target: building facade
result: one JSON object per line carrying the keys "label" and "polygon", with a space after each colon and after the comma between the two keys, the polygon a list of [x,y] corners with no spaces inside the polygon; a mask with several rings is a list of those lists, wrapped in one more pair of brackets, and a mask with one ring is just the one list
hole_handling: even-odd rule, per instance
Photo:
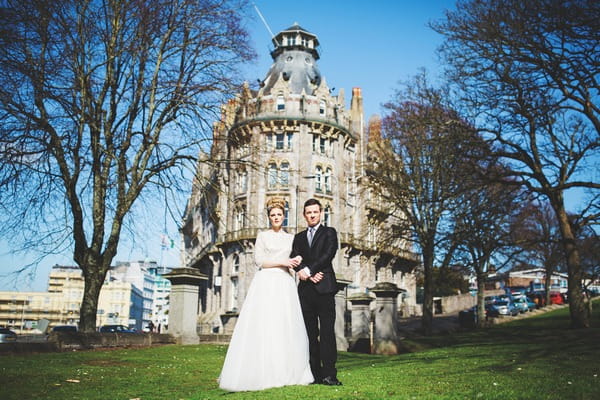
{"label": "building facade", "polygon": [[317,63],[320,57],[318,37],[296,24],[273,37],[272,66],[257,88],[252,90],[247,84],[238,96],[222,107],[221,119],[214,125],[212,148],[199,163],[181,230],[183,242],[182,265],[198,269],[209,277],[201,286],[198,310],[200,332],[218,332],[222,326],[222,315],[235,313],[240,309],[255,271],[253,248],[257,232],[269,228],[265,205],[270,197],[282,197],[286,203],[284,227],[292,234],[305,228],[302,210],[304,201],[312,197],[319,199],[323,206],[322,223],[337,228],[340,245],[334,264],[338,280],[347,284],[346,293],[365,292],[378,282],[393,282],[404,291],[401,300],[405,307],[415,307],[415,281],[413,270],[418,260],[404,241],[381,250],[377,245],[377,226],[370,223],[369,216],[377,206],[363,187],[363,162],[366,157],[368,138],[365,128],[361,89],[353,88],[348,109],[343,88],[335,95],[319,71]]}
{"label": "building facade", "polygon": [[[167,268],[158,267],[156,262],[122,262],[109,270],[99,295],[96,325],[118,324],[141,331],[147,329],[149,322],[153,321],[155,327],[167,327],[168,323],[170,282],[160,275],[169,272]],[[0,327],[9,327],[20,333],[26,333],[37,329],[37,321],[44,319],[49,321],[48,328],[58,325],[78,325],[80,309],[84,291],[84,281],[81,270],[76,266],[66,266],[54,265],[50,273],[47,292],[24,292],[10,291],[0,292]]]}
{"label": "building facade", "polygon": [[142,297],[142,311],[140,321],[141,329],[146,329],[151,320],[155,324],[153,312],[154,311],[155,293],[158,279],[161,279],[155,272],[158,268],[156,261],[143,260],[145,261],[139,261],[117,262],[115,266],[109,271],[109,275],[113,278],[120,281],[128,282],[141,291]]}

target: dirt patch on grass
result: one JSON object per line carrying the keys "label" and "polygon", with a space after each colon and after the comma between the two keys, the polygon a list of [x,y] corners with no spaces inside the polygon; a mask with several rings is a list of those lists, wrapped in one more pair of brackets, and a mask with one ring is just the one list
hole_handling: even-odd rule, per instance
{"label": "dirt patch on grass", "polygon": [[131,365],[131,363],[126,361],[114,360],[109,359],[107,360],[91,360],[83,362],[83,364],[93,366],[124,366]]}

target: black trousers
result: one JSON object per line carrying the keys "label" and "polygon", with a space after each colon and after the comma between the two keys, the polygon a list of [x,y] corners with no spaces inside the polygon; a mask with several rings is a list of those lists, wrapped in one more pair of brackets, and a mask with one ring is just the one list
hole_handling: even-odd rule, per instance
{"label": "black trousers", "polygon": [[310,364],[313,375],[316,380],[320,380],[325,377],[336,377],[337,373],[335,366],[337,355],[336,340],[334,327],[336,315],[335,310],[335,301],[334,294],[320,294],[315,290],[313,285],[303,285],[299,289],[299,296],[304,320],[309,340]]}

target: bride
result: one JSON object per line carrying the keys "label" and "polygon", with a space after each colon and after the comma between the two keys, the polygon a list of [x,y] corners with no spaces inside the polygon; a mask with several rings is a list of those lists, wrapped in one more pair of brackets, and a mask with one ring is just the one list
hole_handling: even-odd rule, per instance
{"label": "bride", "polygon": [[219,380],[219,387],[229,391],[244,391],[257,390],[288,385],[305,385],[313,382],[309,361],[308,340],[299,302],[296,285],[290,270],[301,263],[301,257],[289,258],[294,235],[285,232],[282,228],[285,203],[280,199],[270,199],[267,203],[267,213],[272,229],[258,233],[255,246],[255,260],[258,270],[250,285],[229,345]]}

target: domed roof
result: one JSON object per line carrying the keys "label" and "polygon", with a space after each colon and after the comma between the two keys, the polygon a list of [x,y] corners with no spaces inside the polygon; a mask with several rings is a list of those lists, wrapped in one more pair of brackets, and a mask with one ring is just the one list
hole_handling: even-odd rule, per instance
{"label": "domed roof", "polygon": [[280,32],[280,33],[285,32],[290,32],[301,31],[309,34],[316,37],[317,36],[313,34],[309,31],[299,26],[297,22],[296,21],[293,25],[286,29]]}
{"label": "domed roof", "polygon": [[318,87],[321,81],[321,76],[316,62],[319,58],[319,54],[317,48],[319,44],[317,36],[296,24],[278,33],[273,39],[275,48],[271,53],[274,61],[266,77],[263,82],[263,94],[269,94],[272,88],[280,78],[289,83],[290,92],[294,94],[301,94],[303,90],[308,94],[313,94],[314,90]]}

